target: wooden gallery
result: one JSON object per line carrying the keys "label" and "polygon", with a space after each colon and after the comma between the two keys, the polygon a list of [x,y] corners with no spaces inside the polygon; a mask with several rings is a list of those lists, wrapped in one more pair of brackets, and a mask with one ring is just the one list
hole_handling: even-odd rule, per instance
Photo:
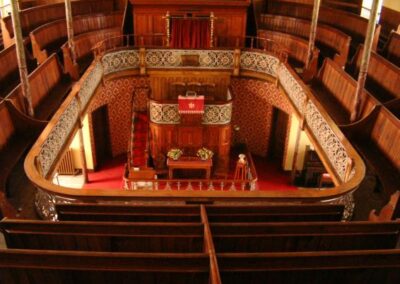
{"label": "wooden gallery", "polygon": [[0,283],[284,283],[400,283],[400,45],[400,2],[396,0],[195,0],[0,0]]}

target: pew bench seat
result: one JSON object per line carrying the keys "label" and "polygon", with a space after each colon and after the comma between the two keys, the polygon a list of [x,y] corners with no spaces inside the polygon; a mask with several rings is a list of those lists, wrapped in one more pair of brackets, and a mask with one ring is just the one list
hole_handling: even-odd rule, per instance
{"label": "pew bench seat", "polygon": [[383,188],[384,193],[389,196],[399,189],[400,181],[400,153],[398,143],[400,136],[400,120],[393,115],[389,110],[382,106],[378,106],[368,116],[356,123],[342,128],[345,134],[356,147],[364,158],[367,164],[375,174]]}
{"label": "pew bench seat", "polygon": [[324,107],[329,114],[338,125],[342,125],[347,124],[350,120],[350,116],[351,114],[342,103],[336,97],[336,96],[325,87],[322,82],[316,80],[312,82],[312,90],[311,88],[313,94]]}
{"label": "pew bench seat", "polygon": [[72,86],[72,81],[70,77],[66,75],[63,75],[57,85],[49,92],[45,98],[41,100],[39,105],[35,109],[35,117],[40,120],[48,120],[55,112],[61,104],[70,91]]}
{"label": "pew bench seat", "polygon": [[360,150],[364,159],[377,176],[379,181],[384,189],[389,193],[393,193],[399,189],[400,181],[400,169],[388,161],[383,151],[379,149],[375,143],[369,141],[368,142],[369,138],[365,136],[360,136],[356,137],[352,140],[356,143],[356,147]]}

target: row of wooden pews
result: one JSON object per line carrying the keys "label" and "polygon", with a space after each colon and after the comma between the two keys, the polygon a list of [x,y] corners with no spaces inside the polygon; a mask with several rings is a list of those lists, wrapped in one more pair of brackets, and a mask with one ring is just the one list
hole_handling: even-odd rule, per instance
{"label": "row of wooden pews", "polygon": [[[49,54],[60,51],[61,46],[66,42],[68,37],[67,32],[67,27],[65,19],[62,19],[42,25],[30,33],[30,37],[32,45],[33,54],[39,63],[41,63],[47,58]],[[109,14],[103,14],[87,15],[74,17],[73,21],[74,35],[77,36],[86,33],[114,28],[122,30],[122,14],[119,12],[114,12]]]}
{"label": "row of wooden pews", "polygon": [[[25,38],[29,37],[30,32],[41,26],[57,20],[65,19],[65,3],[56,3],[54,4],[43,5],[25,9],[20,11],[22,33]],[[72,7],[72,14],[75,16],[89,14],[108,13],[115,10],[116,8],[114,1],[104,0],[92,0],[88,1],[72,1],[71,5]],[[1,19],[4,41],[7,42],[12,42],[14,35],[11,16],[8,16]]]}
{"label": "row of wooden pews", "polygon": [[388,40],[382,51],[381,50],[381,55],[385,57],[388,60],[400,68],[400,30],[396,31],[392,31],[389,36]]}
{"label": "row of wooden pews", "polygon": [[95,56],[93,52],[95,45],[104,40],[113,38],[116,40],[109,40],[114,42],[116,44],[113,46],[120,46],[116,43],[122,41],[122,35],[120,26],[114,28],[106,29],[85,33],[79,35],[74,37],[74,44],[76,60],[76,64],[73,61],[71,49],[67,43],[63,44],[61,48],[63,55],[63,60],[65,71],[70,74],[73,79],[78,80],[85,71],[93,61]]}
{"label": "row of wooden pews", "polygon": [[8,178],[20,159],[21,159],[45,125],[44,122],[37,121],[28,117],[16,109],[11,101],[1,100],[0,103],[0,119],[1,123],[0,134],[0,203],[0,216],[16,216],[16,211],[7,199],[10,193],[8,186]]}
{"label": "row of wooden pews", "polygon": [[[356,14],[323,6],[319,10],[319,23],[331,26],[340,30],[351,37],[351,42],[350,55],[352,56],[356,50],[359,44],[364,43],[367,31],[368,20]],[[286,2],[273,2],[268,4],[268,12],[272,14],[293,17],[301,19],[311,20],[313,7],[312,5],[308,5]],[[376,50],[378,45],[381,26],[378,23],[373,40],[373,50]]]}
{"label": "row of wooden pews", "polygon": [[[125,283],[233,283],[334,283],[396,283],[400,278],[400,250],[395,249],[400,233],[400,222],[339,222],[344,206],[336,205],[244,205],[239,203],[234,205],[160,205],[60,204],[56,206],[59,218],[59,222],[4,219],[0,222],[0,230],[4,233],[7,249],[0,250],[0,282],[5,283],[36,283],[40,282],[85,283],[114,283],[121,281]],[[72,212],[74,221],[65,221]]]}
{"label": "row of wooden pews", "polygon": [[[20,80],[19,70],[15,44],[5,49],[0,52],[0,86],[1,84],[0,93],[0,98],[4,98],[19,84]],[[26,57],[28,72],[32,72],[37,66],[36,62],[37,61],[30,57],[28,52]]]}
{"label": "row of wooden pews", "polygon": [[[339,66],[344,67],[347,62],[351,38],[340,30],[324,24],[319,24],[317,28],[316,40],[315,44],[321,52],[322,57],[327,57],[333,59]],[[293,35],[308,40],[310,34],[311,22],[307,20],[284,16],[268,14],[263,14],[261,17],[261,29],[279,32]]]}
{"label": "row of wooden pews", "polygon": [[[258,38],[266,38],[278,43],[281,46],[287,51],[288,55],[288,62],[296,71],[301,76],[303,80],[307,82],[316,74],[318,67],[318,62],[319,52],[320,52],[318,48],[314,48],[311,60],[310,61],[309,66],[306,66],[308,54],[308,41],[306,40],[290,34],[268,30],[264,30],[260,29],[258,32]],[[261,40],[261,49],[263,43]]]}

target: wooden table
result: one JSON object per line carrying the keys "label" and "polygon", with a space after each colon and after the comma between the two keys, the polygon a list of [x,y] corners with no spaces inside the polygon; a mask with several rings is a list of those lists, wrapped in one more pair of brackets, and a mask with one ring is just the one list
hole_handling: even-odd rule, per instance
{"label": "wooden table", "polygon": [[211,174],[212,160],[213,159],[201,160],[200,158],[194,157],[182,157],[177,160],[175,160],[168,158],[167,160],[167,164],[169,171],[169,179],[173,179],[173,170],[176,169],[204,169],[206,173],[206,179],[210,179]]}

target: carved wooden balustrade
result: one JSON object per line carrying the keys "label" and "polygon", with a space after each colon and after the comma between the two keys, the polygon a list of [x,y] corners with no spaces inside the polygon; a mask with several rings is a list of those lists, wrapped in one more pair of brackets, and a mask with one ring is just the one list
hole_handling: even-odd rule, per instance
{"label": "carved wooden balustrade", "polygon": [[[365,167],[363,161],[323,107],[312,94],[309,89],[285,61],[283,52],[272,43],[270,50],[239,48],[233,48],[198,50],[188,50],[160,48],[147,48],[143,46],[132,46],[121,39],[119,47],[100,43],[97,47],[97,57],[76,85],[43,132],[27,156],[25,163],[26,174],[38,189],[36,205],[42,217],[48,219],[57,219],[55,203],[80,203],[84,202],[95,203],[115,203],[136,204],[140,202],[176,202],[225,202],[304,203],[322,203],[345,204],[346,208],[344,218],[347,219],[351,217],[354,206],[352,194],[358,187],[365,175]],[[331,175],[335,184],[335,188],[321,189],[300,188],[302,190],[288,191],[229,190],[230,184],[220,180],[212,182],[212,188],[207,184],[207,190],[191,190],[188,181],[178,181],[184,183],[190,190],[168,190],[168,185],[164,184],[162,189],[157,191],[153,180],[153,190],[82,189],[78,190],[52,184],[52,178],[60,158],[67,149],[78,126],[79,120],[86,112],[88,106],[107,76],[114,78],[121,74],[146,74],[147,70],[159,69],[166,70],[184,70],[186,68],[201,70],[220,70],[230,72],[234,76],[242,75],[276,83],[282,92],[290,101],[294,114],[301,122],[301,126],[313,144],[327,170]],[[181,59],[184,54],[198,56],[198,66],[184,66]],[[235,186],[238,190],[241,186]]]}

